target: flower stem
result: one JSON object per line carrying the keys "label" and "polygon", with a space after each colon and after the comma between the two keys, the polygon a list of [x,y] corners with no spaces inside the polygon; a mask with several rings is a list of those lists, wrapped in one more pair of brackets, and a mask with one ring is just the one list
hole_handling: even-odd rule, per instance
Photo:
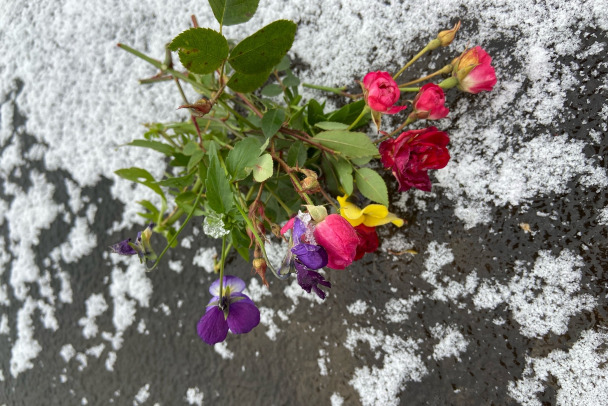
{"label": "flower stem", "polygon": [[349,131],[356,126],[357,123],[370,111],[369,106],[366,105],[362,110],[360,114],[356,119],[347,129]]}
{"label": "flower stem", "polygon": [[329,92],[340,95],[343,95],[345,90],[346,90],[346,87],[337,88],[333,87],[329,87],[317,85],[306,83],[302,83],[302,86],[305,87]]}
{"label": "flower stem", "polygon": [[393,78],[395,80],[410,66],[418,59],[428,51],[430,50],[430,47],[427,45],[407,63],[406,64],[403,68],[394,75]]}
{"label": "flower stem", "polygon": [[399,89],[402,90],[408,86],[414,84],[427,80],[435,76],[442,74],[446,74],[451,72],[453,68],[451,64],[445,66],[439,70],[424,77],[402,84],[399,85]]}
{"label": "flower stem", "polygon": [[421,88],[419,87],[399,87],[399,90],[403,92],[416,92],[420,91]]}
{"label": "flower stem", "polygon": [[391,133],[386,135],[379,139],[374,141],[374,144],[378,144],[391,137],[402,129],[416,120],[416,118],[410,115],[403,124],[402,124],[395,130]]}
{"label": "flower stem", "polygon": [[[223,297],[223,284],[224,270],[224,266],[226,250],[226,238],[225,234],[222,238],[222,248],[220,266],[220,273],[219,277],[220,283],[219,290],[220,294],[220,298]],[[222,303],[221,299],[220,301],[220,305]]]}

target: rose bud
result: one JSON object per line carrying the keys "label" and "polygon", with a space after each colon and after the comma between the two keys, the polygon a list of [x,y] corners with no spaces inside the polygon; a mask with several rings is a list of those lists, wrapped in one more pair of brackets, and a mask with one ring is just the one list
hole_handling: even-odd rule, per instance
{"label": "rose bud", "polygon": [[397,84],[388,72],[378,71],[368,73],[363,80],[363,92],[366,103],[372,111],[372,118],[379,131],[381,119],[382,114],[394,114],[407,108],[407,106],[393,106],[399,99],[400,95],[400,91]]}
{"label": "rose bud", "polygon": [[419,119],[425,119],[434,120],[443,118],[447,116],[449,112],[449,109],[445,107],[445,96],[443,90],[438,85],[431,83],[424,85],[416,96],[413,102],[414,111],[409,115]]}
{"label": "rose bud", "polygon": [[479,45],[463,53],[460,57],[455,60],[453,71],[453,76],[458,80],[458,88],[463,91],[475,94],[484,91],[491,91],[497,81],[494,68],[491,65],[491,58]]}
{"label": "rose bud", "polygon": [[180,105],[177,109],[188,108],[193,116],[198,117],[202,117],[208,113],[214,105],[207,99],[203,98],[198,100],[192,104]]}
{"label": "rose bud", "polygon": [[354,228],[341,216],[337,214],[330,214],[324,220],[317,224],[314,230],[314,237],[317,243],[323,247],[326,251],[328,256],[328,262],[327,266],[332,269],[343,269],[352,263],[356,255],[359,238]]}
{"label": "rose bud", "polygon": [[441,46],[445,47],[451,44],[451,43],[454,39],[456,32],[459,30],[461,23],[459,20],[458,22],[452,29],[448,30],[441,31],[438,35],[437,38],[440,42]]}
{"label": "rose bud", "polygon": [[387,169],[391,169],[399,184],[399,191],[406,191],[413,187],[426,191],[431,191],[431,183],[427,171],[431,169],[440,169],[446,166],[450,158],[449,152],[446,147],[449,142],[449,137],[447,133],[438,130],[434,126],[419,130],[411,130],[403,133],[396,138],[387,140],[380,144],[379,149],[382,163]]}

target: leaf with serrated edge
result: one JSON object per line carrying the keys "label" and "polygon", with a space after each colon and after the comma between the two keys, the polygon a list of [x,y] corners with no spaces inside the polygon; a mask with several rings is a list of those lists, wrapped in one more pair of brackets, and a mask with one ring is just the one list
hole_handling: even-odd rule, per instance
{"label": "leaf with serrated edge", "polygon": [[382,177],[377,173],[371,169],[367,168],[355,169],[355,181],[359,190],[364,196],[373,201],[381,204],[388,207],[388,193],[386,185]]}
{"label": "leaf with serrated edge", "polygon": [[272,109],[267,112],[263,117],[261,121],[262,130],[265,137],[269,138],[273,136],[281,127],[285,118],[285,113],[283,109]]}
{"label": "leaf with serrated edge", "polygon": [[168,48],[174,51],[179,50],[180,61],[189,71],[200,74],[205,74],[210,73],[219,68],[224,60],[228,57],[229,49],[227,41],[222,35],[215,31],[207,28],[192,28],[183,32],[173,39]]}
{"label": "leaf with serrated edge", "polygon": [[315,124],[315,127],[321,128],[323,130],[346,130],[350,126],[348,125],[343,123],[327,121],[322,121],[324,122],[319,122]]}
{"label": "leaf with serrated edge", "polygon": [[268,71],[281,61],[291,47],[294,39],[297,26],[293,22],[286,20],[278,20],[264,27],[255,33],[241,41],[230,53],[229,60],[230,65],[238,72],[246,74],[253,74]]}
{"label": "leaf with serrated edge", "polygon": [[239,180],[245,178],[250,173],[257,161],[260,154],[259,150],[260,146],[260,143],[256,138],[250,137],[237,142],[232,150],[228,154],[226,162],[227,170],[234,180]]}
{"label": "leaf with serrated edge", "polygon": [[232,192],[224,171],[219,162],[217,155],[215,155],[210,157],[210,163],[207,174],[206,185],[206,193],[207,201],[212,210],[221,214],[225,213],[233,206]]}
{"label": "leaf with serrated edge", "polygon": [[208,0],[214,15],[219,23],[226,26],[240,24],[248,21],[252,18],[256,11],[258,6],[259,0]]}
{"label": "leaf with serrated edge", "polygon": [[253,175],[254,179],[258,182],[262,182],[266,180],[272,176],[273,172],[273,163],[271,155],[267,153],[259,157],[253,170]]}
{"label": "leaf with serrated edge", "polygon": [[231,89],[237,92],[244,93],[249,93],[254,91],[264,84],[267,80],[270,74],[270,71],[264,71],[260,73],[250,74],[245,74],[238,72],[236,72],[232,75],[226,85]]}

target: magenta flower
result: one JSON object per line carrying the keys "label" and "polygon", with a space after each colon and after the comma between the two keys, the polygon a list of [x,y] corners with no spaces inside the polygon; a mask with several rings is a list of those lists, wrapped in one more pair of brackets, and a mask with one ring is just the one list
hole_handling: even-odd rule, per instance
{"label": "magenta flower", "polygon": [[337,214],[330,214],[324,220],[317,224],[314,230],[314,237],[317,243],[323,247],[326,251],[328,256],[328,267],[332,269],[344,269],[352,263],[355,257],[359,240],[356,232],[352,225],[343,217]]}
{"label": "magenta flower", "polygon": [[491,64],[492,59],[479,45],[467,51],[454,61],[453,76],[458,79],[458,88],[463,91],[475,94],[484,91],[491,91],[497,81],[495,71]]}
{"label": "magenta flower", "polygon": [[431,83],[424,85],[416,96],[413,102],[413,107],[414,111],[410,114],[419,119],[425,119],[434,120],[443,118],[447,116],[449,112],[449,109],[445,107],[445,96],[443,90],[438,85]]}
{"label": "magenta flower", "polygon": [[448,134],[438,130],[434,126],[419,130],[411,130],[403,133],[396,138],[387,140],[380,144],[379,149],[382,163],[387,169],[391,169],[399,184],[399,191],[406,191],[413,187],[426,191],[431,191],[431,182],[427,171],[431,169],[439,169],[446,166],[450,158],[449,152],[446,147],[449,142]]}
{"label": "magenta flower", "polygon": [[406,108],[406,106],[393,106],[400,99],[400,91],[397,84],[388,72],[378,71],[369,73],[363,78],[364,96],[366,101],[370,108],[375,111],[386,114],[394,114]]}
{"label": "magenta flower", "polygon": [[208,291],[214,296],[207,306],[205,315],[200,320],[197,325],[197,331],[200,338],[208,344],[211,345],[224,341],[229,330],[234,334],[242,334],[250,331],[260,323],[260,312],[252,300],[247,296],[241,293],[246,287],[245,282],[239,278],[231,275],[226,275],[223,279],[223,292],[220,292],[220,281],[219,279],[212,283]]}

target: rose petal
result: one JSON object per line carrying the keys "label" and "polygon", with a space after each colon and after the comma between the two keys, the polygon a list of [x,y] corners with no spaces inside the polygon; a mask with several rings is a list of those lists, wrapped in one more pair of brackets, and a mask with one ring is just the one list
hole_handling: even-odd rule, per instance
{"label": "rose petal", "polygon": [[225,340],[228,330],[228,325],[224,317],[224,312],[216,306],[210,308],[200,320],[197,325],[197,332],[200,338],[208,344],[212,345]]}
{"label": "rose petal", "polygon": [[355,257],[358,238],[354,228],[350,225],[346,219],[336,214],[331,214],[323,221],[318,224],[314,231],[314,236],[318,244],[322,246],[327,251],[328,257],[328,267],[334,269],[343,269],[350,265]]}
{"label": "rose petal", "polygon": [[233,295],[232,301],[235,298],[243,298],[230,304],[227,321],[227,325],[232,333],[237,334],[241,334],[249,332],[259,324],[260,320],[260,312],[252,300],[244,294]]}

